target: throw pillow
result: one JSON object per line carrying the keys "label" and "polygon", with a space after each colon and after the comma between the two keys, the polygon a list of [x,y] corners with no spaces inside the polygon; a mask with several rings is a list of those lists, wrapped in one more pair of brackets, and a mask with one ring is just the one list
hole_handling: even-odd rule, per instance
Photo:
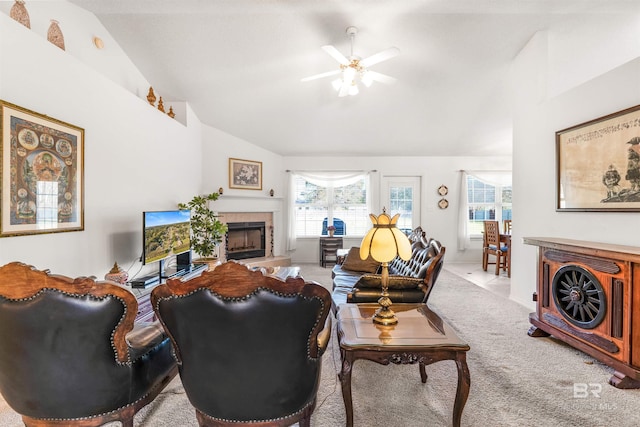
{"label": "throw pillow", "polygon": [[[424,284],[424,280],[412,277],[402,276],[390,275],[388,289],[415,289]],[[353,286],[356,288],[381,288],[381,275],[376,274],[376,275],[365,274],[359,278],[358,282]]]}
{"label": "throw pillow", "polygon": [[359,272],[372,273],[376,273],[380,265],[380,263],[374,260],[370,256],[365,260],[361,260],[359,252],[359,247],[351,247],[342,265],[342,269],[349,270]]}

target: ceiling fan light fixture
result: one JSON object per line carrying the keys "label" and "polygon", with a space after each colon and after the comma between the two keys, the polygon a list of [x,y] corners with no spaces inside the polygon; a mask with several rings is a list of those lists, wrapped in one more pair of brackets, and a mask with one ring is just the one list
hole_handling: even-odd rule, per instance
{"label": "ceiling fan light fixture", "polygon": [[366,87],[370,87],[373,83],[373,80],[370,74],[365,70],[361,73],[361,81]]}
{"label": "ceiling fan light fixture", "polygon": [[365,58],[363,59],[355,55],[353,47],[355,36],[358,32],[357,27],[348,27],[346,31],[351,43],[351,51],[348,57],[339,52],[334,46],[328,45],[322,46],[322,49],[339,63],[339,69],[323,73],[318,74],[300,79],[304,82],[335,75],[340,73],[340,78],[332,81],[332,87],[338,91],[338,96],[343,97],[349,95],[353,96],[359,93],[358,83],[362,83],[366,87],[370,87],[374,81],[385,83],[392,83],[396,81],[394,78],[377,72],[368,70],[368,67],[396,56],[400,53],[398,48],[392,47]]}
{"label": "ceiling fan light fixture", "polygon": [[352,82],[354,79],[356,75],[356,70],[353,68],[349,66],[348,68],[347,66],[343,72],[343,79],[345,83],[348,82]]}

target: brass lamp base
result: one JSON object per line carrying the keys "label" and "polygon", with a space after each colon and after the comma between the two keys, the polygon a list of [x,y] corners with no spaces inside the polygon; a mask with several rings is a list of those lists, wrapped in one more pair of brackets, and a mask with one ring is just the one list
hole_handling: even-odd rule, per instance
{"label": "brass lamp base", "polygon": [[[395,314],[395,313],[390,307],[392,304],[391,300],[384,294],[378,301],[381,307],[377,309],[372,318],[373,322],[377,324],[388,326],[389,325],[394,325],[398,323],[398,319]],[[386,293],[386,289],[384,292]]]}
{"label": "brass lamp base", "polygon": [[390,308],[392,302],[389,297],[388,290],[389,277],[388,270],[388,262],[382,262],[381,282],[382,290],[381,296],[378,301],[380,308],[376,310],[372,318],[374,323],[382,325],[394,325],[398,323],[398,320],[394,312]]}
{"label": "brass lamp base", "polygon": [[390,309],[379,308],[375,313],[372,319],[374,323],[386,326],[398,324],[398,320],[394,312]]}

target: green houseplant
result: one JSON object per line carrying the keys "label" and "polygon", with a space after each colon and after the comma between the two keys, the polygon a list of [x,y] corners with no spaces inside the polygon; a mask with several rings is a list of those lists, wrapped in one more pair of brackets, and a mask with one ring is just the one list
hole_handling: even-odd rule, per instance
{"label": "green houseplant", "polygon": [[179,203],[177,208],[186,210],[191,209],[191,233],[192,231],[191,245],[192,249],[202,257],[206,259],[217,259],[217,248],[222,241],[228,229],[227,225],[223,223],[218,219],[218,215],[209,207],[210,202],[217,200],[219,197],[219,193],[215,192],[210,194],[202,196],[194,196],[192,200],[187,203]]}

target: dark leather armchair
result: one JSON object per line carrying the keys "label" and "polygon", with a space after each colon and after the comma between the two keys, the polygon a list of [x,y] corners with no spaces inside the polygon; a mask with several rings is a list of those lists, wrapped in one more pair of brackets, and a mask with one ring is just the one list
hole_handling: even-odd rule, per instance
{"label": "dark leather armchair", "polygon": [[275,426],[288,426],[297,422],[308,427],[315,404],[321,366],[321,357],[329,341],[331,328],[329,314],[331,303],[330,293],[323,287],[314,283],[305,283],[302,278],[288,278],[286,282],[263,274],[232,261],[223,264],[197,278],[184,282],[174,279],[154,289],[151,296],[153,307],[173,342],[183,385],[201,426],[240,426],[244,425]]}
{"label": "dark leather armchair", "polygon": [[98,426],[111,421],[121,421],[124,426],[133,426],[133,418],[136,412],[154,399],[178,372],[171,350],[171,344],[158,323],[133,327],[138,305],[135,296],[127,289],[112,282],[97,282],[92,278],[83,277],[75,279],[50,274],[21,263],[13,262],[0,268],[0,391],[10,407],[21,415],[26,426]]}

